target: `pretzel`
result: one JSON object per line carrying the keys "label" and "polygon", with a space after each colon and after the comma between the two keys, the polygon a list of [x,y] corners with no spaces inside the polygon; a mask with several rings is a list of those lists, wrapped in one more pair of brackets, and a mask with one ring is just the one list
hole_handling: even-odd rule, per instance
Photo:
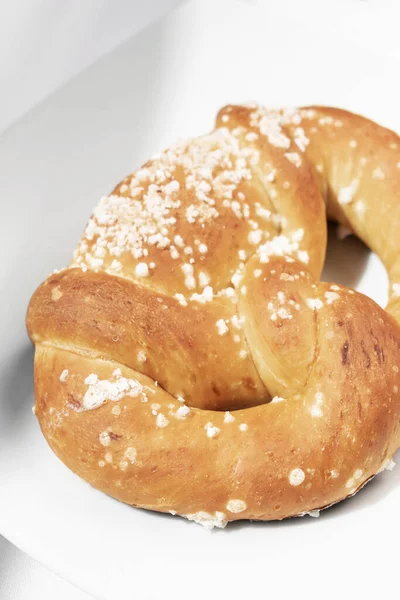
{"label": "pretzel", "polygon": [[[332,108],[316,107],[275,111],[255,106],[227,106],[219,112],[214,132],[180,143],[153,158],[134,174],[127,177],[94,210],[68,268],[50,275],[32,296],[27,315],[28,332],[35,347],[36,413],[43,433],[54,452],[70,469],[98,489],[130,505],[180,515],[209,527],[221,527],[237,519],[272,520],[308,513],[315,516],[319,510],[354,494],[381,469],[393,467],[392,457],[400,444],[400,303],[400,141],[398,135],[356,114]],[[345,287],[320,281],[327,241],[327,217],[346,226],[379,255],[387,270],[391,284],[387,312],[369,298]]]}

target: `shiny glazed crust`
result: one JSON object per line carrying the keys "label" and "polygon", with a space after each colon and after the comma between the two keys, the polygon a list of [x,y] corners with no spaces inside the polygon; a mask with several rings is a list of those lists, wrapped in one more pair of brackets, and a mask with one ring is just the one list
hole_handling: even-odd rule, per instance
{"label": "shiny glazed crust", "polygon": [[[54,452],[72,471],[104,492],[131,505],[184,516],[211,527],[239,519],[280,519],[320,509],[353,494],[389,462],[399,445],[400,387],[400,241],[400,140],[396,134],[350,112],[320,106],[274,112],[257,106],[227,106],[219,112],[215,130],[206,136],[182,142],[149,161],[139,171],[123,180],[95,209],[68,268],[49,276],[33,295],[27,313],[28,333],[36,346],[35,363],[36,412],[42,431]],[[343,286],[319,282],[326,252],[326,215],[349,228],[382,258],[391,280],[387,313],[370,299]]]}

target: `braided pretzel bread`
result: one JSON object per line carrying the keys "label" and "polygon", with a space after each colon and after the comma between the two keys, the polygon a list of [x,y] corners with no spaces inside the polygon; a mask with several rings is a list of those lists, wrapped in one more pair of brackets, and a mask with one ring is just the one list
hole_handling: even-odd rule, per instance
{"label": "braided pretzel bread", "polygon": [[[239,519],[281,519],[326,507],[358,491],[376,473],[392,464],[391,458],[400,444],[400,329],[395,319],[400,320],[400,140],[397,135],[361,117],[342,110],[316,107],[273,112],[256,106],[227,106],[219,112],[213,133],[179,144],[155,157],[123,181],[95,209],[69,267],[48,277],[32,296],[27,315],[28,333],[36,346],[35,363],[36,412],[43,434],[58,457],[74,472],[100,490],[130,505],[181,515],[212,528]],[[326,216],[348,227],[380,256],[390,277],[390,293],[387,313],[366,297],[344,287],[319,281],[326,250]]]}

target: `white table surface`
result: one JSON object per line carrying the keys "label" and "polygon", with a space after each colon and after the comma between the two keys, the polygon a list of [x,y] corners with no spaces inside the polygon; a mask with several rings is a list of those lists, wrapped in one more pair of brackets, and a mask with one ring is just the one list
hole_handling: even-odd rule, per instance
{"label": "white table surface", "polygon": [[33,600],[39,599],[44,600],[93,600],[92,597],[76,588],[49,571],[44,567],[9,543],[4,538],[0,537],[0,596],[1,600]]}
{"label": "white table surface", "polygon": [[[341,38],[354,40],[361,48],[373,48],[375,52],[383,57],[400,58],[400,47],[396,31],[400,15],[400,3],[396,0],[324,0],[305,0],[300,3],[295,0],[282,0],[276,8],[277,15],[289,10],[293,13],[298,13],[299,19],[313,20],[317,29],[327,29],[337,32],[339,44]],[[15,548],[0,536],[0,600],[68,600],[90,600],[91,597],[61,579]],[[254,8],[255,19],[257,17],[257,6],[267,0],[247,0]]]}

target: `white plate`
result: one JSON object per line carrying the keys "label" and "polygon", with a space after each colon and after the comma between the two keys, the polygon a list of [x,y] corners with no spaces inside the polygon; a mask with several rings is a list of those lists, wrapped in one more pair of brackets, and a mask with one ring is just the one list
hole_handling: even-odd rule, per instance
{"label": "white plate", "polygon": [[[396,585],[397,549],[395,530],[400,502],[399,471],[380,475],[354,498],[323,513],[319,519],[306,518],[267,524],[240,523],[212,533],[184,520],[132,509],[99,493],[73,475],[51,454],[30,411],[32,403],[32,350],[24,330],[24,314],[30,296],[37,284],[54,268],[66,264],[93,205],[128,171],[177,137],[210,129],[216,109],[224,103],[255,99],[271,105],[317,102],[338,105],[360,111],[400,131],[397,88],[398,66],[329,36],[325,31],[312,31],[302,22],[267,18],[268,8],[209,1],[188,4],[113,53],[58,92],[1,138],[0,153],[1,326],[0,485],[0,532],[24,550],[88,592],[104,600],[227,597],[234,599],[277,594],[327,598],[368,592],[382,595]],[[326,277],[356,287],[384,304],[386,293],[386,278],[379,261],[354,239],[343,242],[332,241]]]}

